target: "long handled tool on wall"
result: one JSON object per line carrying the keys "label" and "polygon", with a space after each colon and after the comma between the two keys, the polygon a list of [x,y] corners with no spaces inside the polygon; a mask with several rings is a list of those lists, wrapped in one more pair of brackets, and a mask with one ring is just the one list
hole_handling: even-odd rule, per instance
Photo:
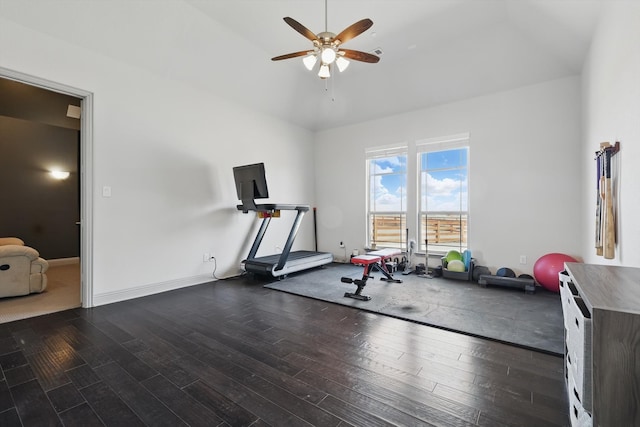
{"label": "long handled tool on wall", "polygon": [[596,212],[595,235],[595,241],[596,255],[601,256],[603,255],[602,230],[602,222],[603,218],[602,211],[602,200],[604,199],[603,188],[601,188],[601,182],[603,179],[603,169],[601,156],[596,156],[596,165],[597,175],[596,184]]}
{"label": "long handled tool on wall", "polygon": [[615,256],[615,239],[616,225],[614,207],[614,188],[612,180],[612,157],[619,152],[620,147],[620,143],[617,141],[613,147],[609,142],[600,143],[600,149],[596,154],[597,169],[599,178],[598,181],[598,192],[596,212],[596,255],[603,255],[605,259],[613,259]]}

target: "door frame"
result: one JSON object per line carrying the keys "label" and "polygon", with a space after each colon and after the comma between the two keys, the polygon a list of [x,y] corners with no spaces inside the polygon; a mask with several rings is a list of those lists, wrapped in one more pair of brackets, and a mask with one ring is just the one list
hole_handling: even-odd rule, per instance
{"label": "door frame", "polygon": [[79,173],[80,187],[80,261],[81,283],[81,301],[83,309],[93,307],[93,93],[88,91],[9,69],[0,66],[0,77],[52,91],[76,97],[81,99],[80,158],[80,169]]}

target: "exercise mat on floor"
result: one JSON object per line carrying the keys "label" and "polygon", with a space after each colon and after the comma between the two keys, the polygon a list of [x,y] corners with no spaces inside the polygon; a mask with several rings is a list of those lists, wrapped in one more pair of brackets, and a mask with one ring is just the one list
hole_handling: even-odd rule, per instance
{"label": "exercise mat on floor", "polygon": [[352,265],[333,263],[325,267],[295,274],[263,286],[267,288],[339,304],[479,337],[486,338],[556,355],[562,355],[564,350],[564,334],[562,310],[560,296],[540,288],[533,294],[526,294],[522,290],[490,286],[486,288],[480,287],[478,283],[439,278],[428,279],[414,274],[403,275],[399,272],[393,275],[403,280],[400,284],[381,281],[379,272],[369,279],[362,293],[371,297],[371,301],[362,301],[344,297],[344,292],[355,292],[357,286],[341,282],[341,277],[361,278],[363,268]]}

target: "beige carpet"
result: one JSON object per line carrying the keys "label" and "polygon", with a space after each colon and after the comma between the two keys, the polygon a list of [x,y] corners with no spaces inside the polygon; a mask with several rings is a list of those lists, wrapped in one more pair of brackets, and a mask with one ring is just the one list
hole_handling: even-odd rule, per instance
{"label": "beige carpet", "polygon": [[73,264],[51,265],[47,271],[48,285],[43,293],[7,298],[0,298],[0,324],[65,310],[81,306],[80,281],[80,267],[78,263]]}

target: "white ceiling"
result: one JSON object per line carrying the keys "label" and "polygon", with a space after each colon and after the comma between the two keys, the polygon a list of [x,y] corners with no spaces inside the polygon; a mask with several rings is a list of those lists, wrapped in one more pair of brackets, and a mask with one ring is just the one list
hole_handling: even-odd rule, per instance
{"label": "white ceiling", "polygon": [[311,43],[281,20],[286,16],[292,17],[315,33],[325,31],[325,0],[118,0],[0,0],[0,16],[51,35],[168,77],[210,90],[223,97],[269,113],[311,130],[323,129],[377,118],[549,80],[579,74],[597,23],[601,0],[328,0],[328,30],[336,33],[364,17],[374,21],[373,28],[345,44],[345,48],[369,52],[379,47],[384,52],[378,65],[355,62],[344,72],[324,81],[304,68],[299,58],[273,62],[270,57],[311,48]]}

